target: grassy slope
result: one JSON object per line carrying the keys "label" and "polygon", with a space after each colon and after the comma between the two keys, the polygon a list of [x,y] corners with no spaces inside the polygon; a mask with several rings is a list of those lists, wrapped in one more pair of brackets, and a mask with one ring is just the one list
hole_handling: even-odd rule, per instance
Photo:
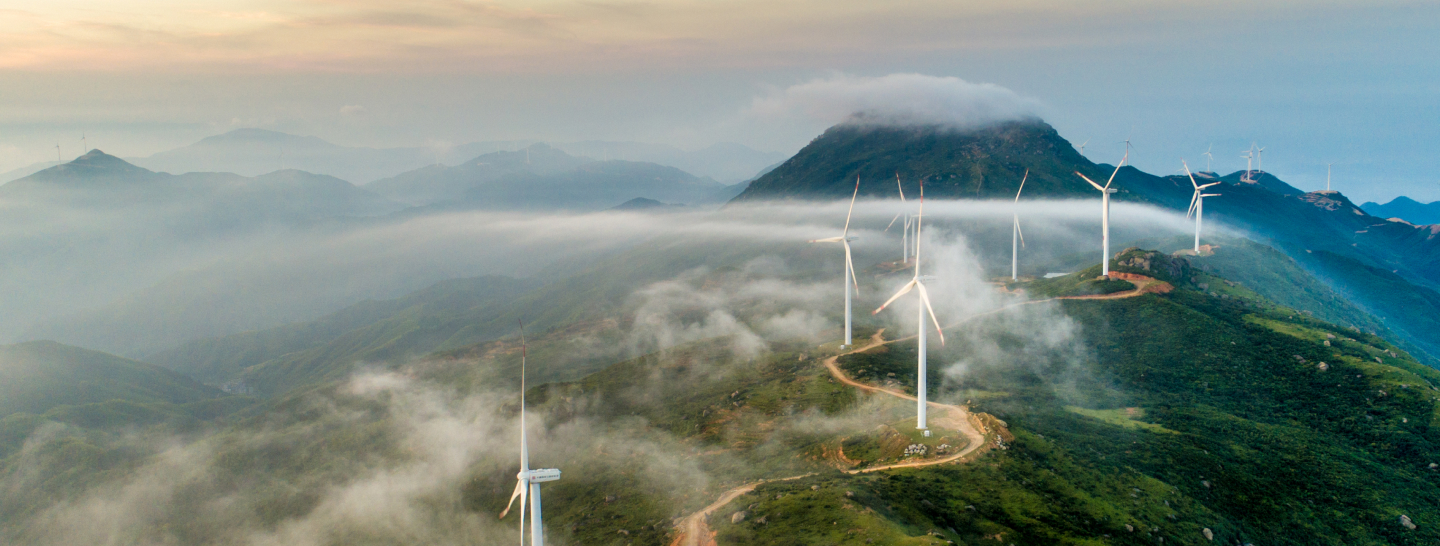
{"label": "grassy slope", "polygon": [[1440,292],[1413,284],[1393,272],[1364,265],[1353,259],[1333,253],[1318,250],[1309,254],[1310,262],[1317,266],[1317,274],[1328,279],[1347,297],[1385,319],[1385,325],[1399,332],[1432,356],[1440,355]]}

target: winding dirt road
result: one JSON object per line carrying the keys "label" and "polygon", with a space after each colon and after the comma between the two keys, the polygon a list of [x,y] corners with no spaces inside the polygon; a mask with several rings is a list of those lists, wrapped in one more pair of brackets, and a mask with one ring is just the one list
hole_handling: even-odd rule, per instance
{"label": "winding dirt road", "polygon": [[[937,459],[926,459],[847,471],[851,475],[903,468],[923,467],[956,462],[986,445],[985,435],[976,417],[963,407],[930,401],[926,405],[936,412],[930,422],[943,429],[960,431],[968,440],[966,447],[951,455]],[[683,518],[676,526],[679,532],[670,546],[718,546],[707,522],[711,514],[765,482],[791,481],[814,475],[808,473],[800,475],[748,483],[728,490],[713,503]],[[1067,296],[1020,302],[967,317],[942,329],[949,330],[979,318],[1022,306],[1067,299],[1088,300],[1121,299],[1152,293],[1166,293],[1172,288],[1168,283],[1140,275],[1117,275],[1112,272],[1112,278],[1120,278],[1136,285],[1134,290],[1101,295]],[[880,393],[915,402],[916,397],[903,392],[856,381],[840,370],[837,363],[840,356],[866,351],[886,344],[909,340],[916,336],[910,336],[884,341],[882,328],[872,336],[867,344],[825,359],[823,364],[834,378],[847,385],[870,393]]]}

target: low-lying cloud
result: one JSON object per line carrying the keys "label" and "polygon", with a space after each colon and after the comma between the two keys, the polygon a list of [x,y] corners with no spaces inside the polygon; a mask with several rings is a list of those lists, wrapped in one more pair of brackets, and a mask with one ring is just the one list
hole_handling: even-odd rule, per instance
{"label": "low-lying cloud", "polygon": [[973,83],[954,77],[942,77],[910,73],[899,73],[878,77],[867,77],[839,74],[791,86],[754,99],[750,107],[750,114],[765,117],[802,117],[829,124],[844,122],[865,125],[888,126],[941,125],[961,129],[980,127],[998,122],[1032,117],[1040,106],[1037,100],[1021,96],[1008,88],[986,83]]}

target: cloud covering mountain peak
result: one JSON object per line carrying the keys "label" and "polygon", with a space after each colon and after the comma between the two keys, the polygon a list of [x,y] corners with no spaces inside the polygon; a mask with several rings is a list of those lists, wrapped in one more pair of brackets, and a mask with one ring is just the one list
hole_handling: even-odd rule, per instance
{"label": "cloud covering mountain peak", "polygon": [[994,123],[1035,117],[1041,103],[1001,86],[985,83],[973,83],[954,77],[942,77],[911,73],[899,73],[878,77],[864,77],[838,73],[829,77],[816,79],[773,91],[752,101],[749,113],[764,117],[802,117],[824,122],[882,126],[940,125],[961,129],[983,127]]}

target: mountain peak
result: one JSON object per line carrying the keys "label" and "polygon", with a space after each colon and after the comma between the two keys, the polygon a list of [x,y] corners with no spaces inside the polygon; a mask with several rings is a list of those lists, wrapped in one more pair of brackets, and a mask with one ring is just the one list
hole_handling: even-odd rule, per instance
{"label": "mountain peak", "polygon": [[1098,167],[1084,157],[1052,127],[1037,117],[991,124],[981,128],[961,129],[943,125],[886,126],[844,123],[831,127],[786,162],[755,180],[736,200],[791,199],[829,199],[849,197],[858,176],[861,182],[860,194],[881,197],[898,197],[897,175],[907,197],[918,195],[919,181],[924,179],[928,195],[949,198],[1013,198],[1022,178],[1030,171],[1025,191],[1051,196],[1077,196],[1088,192],[1087,186],[1073,174],[1077,171],[1099,177]]}
{"label": "mountain peak", "polygon": [[72,161],[40,171],[22,180],[29,179],[43,181],[67,179],[120,179],[141,177],[154,174],[153,172],[131,164],[117,157],[105,153],[98,149],[93,149]]}

